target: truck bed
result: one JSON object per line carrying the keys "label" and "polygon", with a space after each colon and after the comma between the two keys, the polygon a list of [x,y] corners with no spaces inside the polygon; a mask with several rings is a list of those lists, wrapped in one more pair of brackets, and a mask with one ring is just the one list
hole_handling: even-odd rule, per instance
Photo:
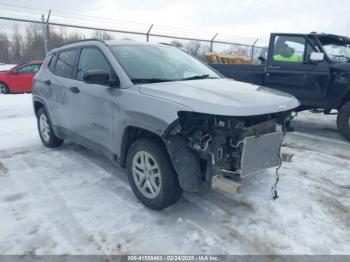
{"label": "truck bed", "polygon": [[208,64],[217,71],[221,73],[226,77],[234,79],[238,81],[246,82],[259,85],[263,85],[264,79],[265,65],[240,64]]}

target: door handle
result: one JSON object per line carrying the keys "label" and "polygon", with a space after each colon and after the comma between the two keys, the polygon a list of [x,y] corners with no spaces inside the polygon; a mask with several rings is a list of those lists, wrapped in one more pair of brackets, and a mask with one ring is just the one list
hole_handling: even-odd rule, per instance
{"label": "door handle", "polygon": [[280,69],[280,66],[279,66],[269,65],[271,66],[266,67],[271,70],[276,69]]}
{"label": "door handle", "polygon": [[80,91],[78,87],[72,86],[74,87],[70,87],[69,90],[73,93],[79,93]]}
{"label": "door handle", "polygon": [[49,85],[51,85],[51,81],[50,80],[46,80],[45,79],[44,84]]}

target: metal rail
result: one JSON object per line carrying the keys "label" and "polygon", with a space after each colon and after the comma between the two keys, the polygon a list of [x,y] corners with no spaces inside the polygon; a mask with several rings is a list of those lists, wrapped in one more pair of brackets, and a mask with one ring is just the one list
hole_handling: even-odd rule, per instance
{"label": "metal rail", "polygon": [[[26,22],[30,23],[41,24],[45,26],[57,26],[74,28],[101,31],[109,32],[114,33],[120,33],[136,35],[142,35],[146,36],[146,40],[149,41],[149,36],[156,37],[160,37],[174,39],[193,41],[197,41],[210,43],[211,51],[213,48],[213,43],[224,44],[235,45],[239,45],[239,46],[252,48],[252,45],[226,41],[215,40],[215,37],[219,34],[215,34],[211,39],[203,39],[195,38],[180,36],[176,36],[165,34],[161,34],[151,33],[151,28],[152,30],[153,25],[150,26],[147,32],[130,31],[117,29],[112,29],[96,27],[70,24],[54,22],[50,22],[49,20],[51,13],[51,9],[46,21],[43,19],[42,21],[30,19],[26,19],[13,17],[0,16],[0,19],[21,22]],[[260,46],[253,46],[256,48],[265,48]]]}

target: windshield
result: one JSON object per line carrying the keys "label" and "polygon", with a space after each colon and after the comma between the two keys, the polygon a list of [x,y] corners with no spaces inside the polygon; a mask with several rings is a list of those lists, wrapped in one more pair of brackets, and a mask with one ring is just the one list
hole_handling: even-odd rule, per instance
{"label": "windshield", "polygon": [[330,59],[337,62],[349,62],[350,60],[350,43],[349,39],[341,37],[320,37],[320,41],[322,45],[324,50]]}
{"label": "windshield", "polygon": [[168,81],[172,81],[189,80],[209,78],[217,78],[221,77],[208,67],[191,56],[180,50],[174,47],[158,45],[115,45],[109,47],[115,56],[128,75],[132,82],[137,83],[150,83]]}

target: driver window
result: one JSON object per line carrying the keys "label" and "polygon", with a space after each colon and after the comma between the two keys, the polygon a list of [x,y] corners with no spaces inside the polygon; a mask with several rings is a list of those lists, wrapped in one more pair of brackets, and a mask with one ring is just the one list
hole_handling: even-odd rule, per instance
{"label": "driver window", "polygon": [[83,48],[81,52],[78,64],[77,73],[77,80],[83,80],[83,76],[86,71],[91,70],[99,69],[100,70],[111,73],[112,69],[110,65],[104,56],[101,52],[101,51],[96,48],[93,47],[89,48],[91,47],[87,48]]}
{"label": "driver window", "polygon": [[275,39],[273,55],[273,60],[277,62],[283,62],[296,63],[304,61],[305,51],[306,40],[304,37],[292,36],[277,36]]}

